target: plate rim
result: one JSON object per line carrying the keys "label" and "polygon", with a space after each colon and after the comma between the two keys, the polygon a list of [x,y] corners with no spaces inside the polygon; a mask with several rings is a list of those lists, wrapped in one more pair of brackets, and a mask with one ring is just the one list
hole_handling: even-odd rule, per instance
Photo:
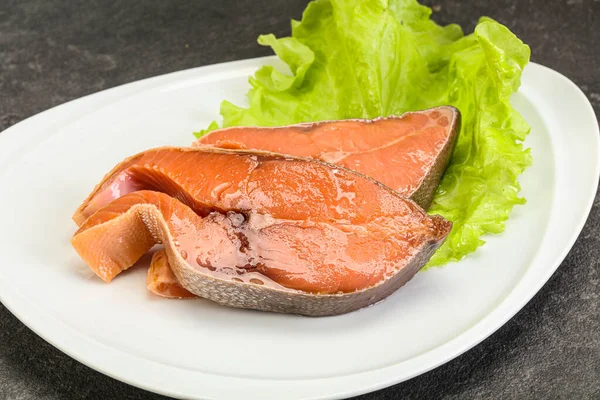
{"label": "plate rim", "polygon": [[[596,133],[595,185],[593,193],[587,199],[580,219],[553,265],[545,270],[534,286],[509,306],[505,305],[507,297],[475,324],[450,340],[415,357],[393,365],[362,372],[318,379],[267,379],[261,380],[211,375],[164,364],[113,348],[83,334],[57,318],[50,315],[19,293],[18,288],[12,287],[0,274],[0,300],[11,313],[44,340],[69,356],[99,372],[128,384],[157,393],[175,397],[214,398],[176,388],[192,376],[195,381],[219,380],[234,381],[247,390],[268,388],[289,395],[292,387],[313,385],[303,396],[318,399],[324,399],[358,395],[391,386],[427,372],[459,356],[489,337],[521,310],[539,291],[556,271],[573,246],[591,212],[600,175],[600,131],[597,118],[590,102],[578,86],[561,73],[532,61],[526,68],[539,70],[567,83],[584,104]],[[4,130],[0,135],[0,147],[13,140],[19,130],[27,132],[27,124],[39,122],[55,113],[57,109],[65,110],[76,105],[87,110],[93,102],[100,106],[94,112],[108,105],[112,97],[121,99],[150,90],[157,86],[167,86],[170,81],[176,82],[188,79],[187,75],[201,79],[218,80],[219,76],[252,74],[257,66],[277,59],[273,56],[268,56],[197,67],[143,79],[84,96],[51,108],[28,118]],[[387,374],[376,380],[373,376],[390,372],[400,364],[407,363],[419,359],[422,366],[402,375]],[[145,373],[115,371],[132,362],[141,363]],[[202,384],[214,393],[225,393],[219,382],[214,382],[210,385]],[[179,374],[175,384],[164,379],[165,370]],[[498,312],[502,312],[490,324],[487,317]],[[524,277],[520,277],[513,289],[519,286]],[[26,141],[26,137],[17,139],[14,143]],[[3,165],[12,163],[5,158]],[[96,356],[93,349],[102,354]],[[150,371],[154,378],[146,375]],[[79,344],[69,346],[70,342]]]}

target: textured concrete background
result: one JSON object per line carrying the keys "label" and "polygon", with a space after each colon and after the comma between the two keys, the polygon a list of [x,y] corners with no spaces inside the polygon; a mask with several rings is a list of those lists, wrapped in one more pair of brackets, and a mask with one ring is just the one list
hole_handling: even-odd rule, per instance
{"label": "textured concrete background", "polygon": [[[261,33],[289,34],[289,18],[300,18],[306,0],[165,1],[161,0],[0,0],[0,131],[23,119],[68,100],[131,81],[192,67],[232,60],[267,55],[269,51],[256,45],[255,38]],[[440,398],[451,399],[496,398],[600,398],[600,210],[597,199],[590,218],[576,244],[556,274],[521,312],[496,333],[472,350],[436,370],[396,386],[364,396],[359,399]],[[458,22],[470,33],[479,15],[489,15],[505,24],[532,47],[533,59],[568,76],[584,90],[598,114],[600,110],[600,77],[597,66],[600,62],[600,0],[511,0],[479,1],[437,0],[424,2],[436,6],[435,18],[441,23]],[[0,305],[0,399],[161,399],[165,398],[126,385],[94,371],[66,356],[39,338]]]}

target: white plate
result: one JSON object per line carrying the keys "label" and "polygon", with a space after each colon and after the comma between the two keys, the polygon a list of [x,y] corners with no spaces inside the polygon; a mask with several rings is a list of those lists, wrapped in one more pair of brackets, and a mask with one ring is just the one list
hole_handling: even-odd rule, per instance
{"label": "white plate", "polygon": [[202,300],[172,301],[154,297],[145,290],[145,268],[133,269],[107,286],[94,276],[73,251],[69,242],[75,227],[69,216],[113,164],[134,153],[157,145],[189,145],[193,139],[191,132],[207,125],[216,116],[222,98],[243,104],[249,75],[271,58],[242,61],[193,69],[129,84],[67,103],[17,124],[0,135],[0,255],[0,299],[14,314],[39,335],[74,358],[114,378],[156,392],[184,398],[254,398],[259,399],[338,398],[375,390],[411,378],[450,360],[485,339],[522,308],[550,277],[576,240],[592,205],[599,177],[599,153],[598,126],[592,108],[580,90],[564,76],[534,63],[526,67],[522,86],[513,103],[533,127],[526,144],[531,147],[535,163],[521,178],[526,206],[516,207],[504,234],[488,238],[488,244],[464,261],[418,274],[411,282],[381,304],[343,316],[318,319],[231,309]]}

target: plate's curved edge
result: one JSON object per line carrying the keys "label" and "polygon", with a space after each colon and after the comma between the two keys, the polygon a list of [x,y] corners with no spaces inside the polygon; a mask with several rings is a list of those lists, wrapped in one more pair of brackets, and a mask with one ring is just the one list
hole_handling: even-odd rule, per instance
{"label": "plate's curved edge", "polygon": [[[305,381],[286,380],[258,382],[240,378],[227,378],[250,388],[257,388],[265,384],[273,386],[282,395],[289,395],[292,388],[301,390],[311,382],[313,388],[304,394],[315,399],[323,399],[361,394],[393,385],[431,370],[457,357],[478,344],[496,331],[525,306],[549,279],[567,255],[585,224],[592,207],[600,174],[600,131],[595,113],[585,94],[567,77],[547,67],[532,62],[527,68],[540,70],[568,83],[583,101],[596,132],[595,182],[587,199],[586,208],[568,242],[552,267],[547,269],[545,275],[535,281],[535,285],[509,306],[503,302],[476,324],[456,338],[413,359],[391,366],[359,374]],[[81,334],[58,320],[46,315],[0,276],[0,300],[11,312],[38,335],[69,356],[102,373],[140,388],[170,396],[198,398],[199,393],[181,393],[176,384],[179,380],[170,375],[170,384],[162,378],[161,369],[167,368],[172,372],[193,376],[195,381],[204,376],[202,387],[206,390],[210,387],[218,393],[228,389],[210,383],[216,376],[188,372],[184,370],[136,357],[155,375],[153,379],[144,379],[138,374],[129,371],[113,359],[107,360],[109,356],[120,358],[125,363],[133,356],[105,346],[87,337],[77,338]],[[156,85],[180,79],[187,74],[194,75],[201,73],[218,73],[225,67],[229,72],[240,68],[255,68],[275,57],[263,57],[255,59],[236,61],[191,69],[172,73],[131,83],[84,97],[88,99],[97,96],[94,101],[105,100],[109,94],[118,95],[120,90],[137,90],[147,85],[146,90]],[[12,139],[28,120],[35,118],[45,118],[54,110],[60,108],[64,111],[78,100],[74,100],[34,116],[7,129],[0,136],[0,143],[8,142],[8,136]],[[74,349],[73,342],[83,341],[88,344],[101,345],[101,349]],[[402,375],[398,370],[417,362],[422,366]],[[62,335],[63,339],[56,339],[48,330]],[[512,291],[522,286],[522,278]],[[210,394],[204,393],[202,398],[210,398]],[[71,336],[66,339],[65,332]]]}
{"label": "plate's curved edge", "polygon": [[[75,99],[67,101],[29,117],[15,124],[0,132],[0,160],[4,154],[11,153],[35,141],[33,136],[37,136],[36,129],[26,129],[35,124],[46,131],[65,118],[69,118],[78,109],[96,111],[107,106],[113,98],[121,100],[144,91],[150,90],[156,86],[161,86],[184,79],[188,76],[195,76],[201,73],[203,77],[217,80],[224,75],[234,72],[238,75],[248,75],[256,69],[261,62],[266,62],[276,58],[272,56],[251,59],[238,60],[203,66],[172,72],[158,76],[150,77],[91,93]],[[17,134],[19,139],[14,139]]]}

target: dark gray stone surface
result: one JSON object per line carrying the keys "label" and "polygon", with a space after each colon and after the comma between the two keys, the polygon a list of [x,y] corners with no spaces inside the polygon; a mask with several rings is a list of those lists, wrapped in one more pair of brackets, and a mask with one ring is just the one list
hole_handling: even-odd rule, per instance
{"label": "dark gray stone surface", "polygon": [[[270,52],[256,45],[255,38],[260,33],[289,34],[289,18],[299,18],[307,2],[302,0],[165,1],[161,0],[0,0],[0,131],[21,120],[63,102],[104,89],[143,78],[197,66],[264,55]],[[600,208],[597,199],[589,219],[579,239],[555,275],[523,310],[496,333],[469,352],[433,371],[399,385],[364,396],[359,399],[442,398],[449,399],[504,398],[600,398]],[[600,110],[600,77],[597,66],[600,62],[600,2],[596,0],[512,0],[478,1],[438,0],[425,3],[438,6],[435,18],[441,23],[458,22],[468,33],[480,15],[490,15],[506,25],[532,47],[533,59],[568,76],[584,90],[598,114]],[[0,304],[0,399],[161,399],[165,398],[126,385],[87,368],[55,349],[33,333]]]}

